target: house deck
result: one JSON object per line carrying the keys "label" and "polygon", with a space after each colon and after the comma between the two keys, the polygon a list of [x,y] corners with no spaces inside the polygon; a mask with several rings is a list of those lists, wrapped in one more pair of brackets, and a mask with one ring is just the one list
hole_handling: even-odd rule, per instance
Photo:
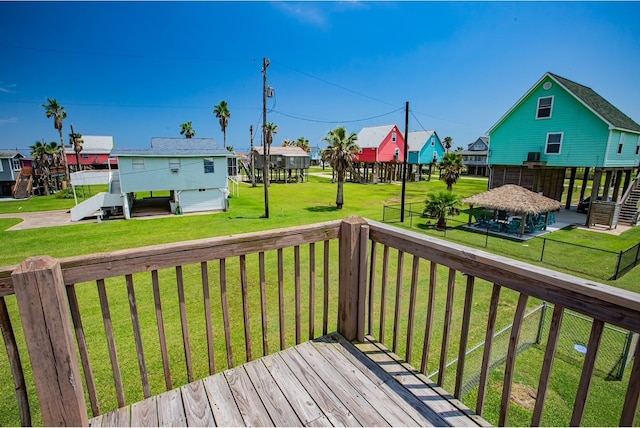
{"label": "house deck", "polygon": [[195,382],[89,420],[91,426],[344,426],[485,426],[489,424],[379,343],[369,338],[365,342],[352,344],[336,332]]}

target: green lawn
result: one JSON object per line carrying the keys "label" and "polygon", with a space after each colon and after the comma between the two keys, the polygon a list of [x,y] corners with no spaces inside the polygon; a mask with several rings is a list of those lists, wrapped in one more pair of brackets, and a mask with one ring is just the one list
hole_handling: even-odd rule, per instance
{"label": "green lawn", "polygon": [[[308,184],[273,184],[269,190],[271,219],[262,219],[264,188],[241,185],[240,196],[231,198],[229,213],[175,216],[165,218],[138,220],[118,220],[61,227],[14,231],[5,231],[18,220],[0,218],[0,227],[3,245],[0,249],[2,265],[15,264],[29,256],[40,254],[62,257],[128,248],[138,246],[225,235],[339,219],[353,214],[381,221],[383,205],[399,203],[401,187],[397,184],[362,185],[345,183],[345,209],[335,210],[336,185],[328,178],[312,176]],[[77,284],[77,290],[90,352],[94,363],[103,411],[114,408],[116,404],[108,353],[105,342],[99,303],[95,284]],[[106,281],[128,402],[142,399],[135,348],[131,335],[131,324],[127,294],[121,277]],[[164,388],[152,293],[148,274],[135,274],[134,278],[152,393],[161,393]],[[199,265],[184,267],[188,322],[196,377],[207,376],[203,301]],[[174,386],[186,382],[174,269],[159,271]],[[239,261],[235,258],[227,263],[230,305],[234,329],[233,346],[236,365],[245,360],[241,295],[237,292]],[[248,255],[249,274],[252,338],[254,358],[261,354],[260,301],[256,269],[257,255]],[[208,265],[211,286],[217,371],[227,366],[221,324],[217,262]],[[576,230],[556,232],[558,239],[591,242],[610,248],[624,247],[640,238],[635,230],[618,237]],[[491,284],[477,280],[470,345],[478,343],[484,336]],[[438,273],[436,324],[427,373],[437,369],[448,269],[440,266]],[[416,322],[413,365],[418,366],[426,315],[423,305],[427,297],[429,271],[427,262],[421,263]],[[71,208],[74,200],[61,200],[51,196],[22,201],[0,203],[0,212]],[[579,376],[580,368],[574,364],[557,363],[553,376],[558,378],[550,394],[549,409],[566,409],[562,403],[566,401],[563,380]],[[530,240],[527,248],[521,243],[495,238],[486,250],[532,262],[532,247],[538,240]],[[3,382],[0,389],[0,425],[19,425],[19,421],[11,382]],[[600,403],[609,409],[615,407],[611,402],[623,396],[627,383],[602,381],[602,387],[594,387],[590,406]],[[392,320],[395,301],[395,279],[397,252],[392,249],[389,268],[389,289],[387,293],[386,342],[390,344],[393,334]],[[289,263],[285,268],[287,324],[285,328],[287,345],[295,343],[292,312],[295,305],[295,293],[291,286],[294,274]],[[270,350],[278,349],[277,287],[268,287],[268,330]],[[427,193],[444,189],[444,184],[435,180],[431,182],[407,183],[407,199],[420,207]],[[499,329],[511,323],[518,294],[505,289],[501,294],[498,323]],[[454,192],[463,197],[484,191],[487,181],[464,177],[454,187]],[[458,272],[452,332],[460,331],[465,278]],[[475,241],[481,235],[449,229],[446,238],[484,248],[484,241]],[[519,356],[517,369],[530,368],[533,379],[541,352],[530,350]],[[304,279],[302,289],[302,339],[306,340],[309,328],[308,283]],[[620,280],[609,284],[639,291],[638,272],[636,268]],[[408,304],[411,261],[407,258],[404,264],[402,306],[405,314]],[[267,284],[278,284],[275,253],[267,252]],[[380,331],[380,289],[378,284],[374,294],[374,334]],[[335,330],[336,288],[330,289],[330,310],[329,331]],[[488,398],[487,418],[495,424],[496,385]],[[5,352],[0,351],[0,378],[11,379]],[[309,246],[303,246],[301,252],[303,278],[309,268]],[[400,356],[405,353],[406,318],[403,314],[399,351]],[[599,418],[596,406],[594,419],[587,419],[590,425],[611,425],[611,419]],[[458,333],[453,333],[448,355],[450,359],[457,355]],[[316,302],[314,324],[316,335],[321,328],[322,312]],[[512,424],[527,424],[528,420],[512,409]],[[13,321],[18,319],[14,298],[6,298]],[[25,366],[29,365],[24,341],[19,337],[20,350]],[[322,245],[315,245],[316,265],[322,266]],[[567,424],[563,419],[550,417],[543,422],[548,425]],[[37,409],[35,390],[29,389],[32,408]],[[492,385],[500,381],[500,367],[492,375]],[[335,264],[330,273],[331,284],[335,284],[337,273]],[[422,232],[442,237],[442,232],[421,228]],[[285,260],[292,260],[293,249],[285,249]],[[317,286],[322,285],[322,271],[317,267]],[[469,392],[468,403],[473,408],[473,392]],[[331,254],[333,259],[338,250],[333,242]],[[381,276],[382,263],[378,261],[378,282]],[[540,304],[531,298],[530,308]],[[521,384],[536,383],[518,379]],[[453,379],[454,371],[448,373],[448,379]],[[42,423],[37,414],[34,423]],[[27,368],[28,383],[32,376]],[[459,219],[467,220],[463,212]],[[318,287],[316,298],[322,295]]]}

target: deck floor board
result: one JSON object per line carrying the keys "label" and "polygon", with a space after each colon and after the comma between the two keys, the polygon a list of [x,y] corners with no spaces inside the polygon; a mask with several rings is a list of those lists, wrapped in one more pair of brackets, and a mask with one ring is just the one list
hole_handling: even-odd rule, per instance
{"label": "deck floor board", "polygon": [[319,339],[301,344],[280,352],[206,378],[89,420],[92,426],[367,426],[476,426],[488,424],[427,378],[380,344],[370,339],[362,343],[351,343],[335,332]]}

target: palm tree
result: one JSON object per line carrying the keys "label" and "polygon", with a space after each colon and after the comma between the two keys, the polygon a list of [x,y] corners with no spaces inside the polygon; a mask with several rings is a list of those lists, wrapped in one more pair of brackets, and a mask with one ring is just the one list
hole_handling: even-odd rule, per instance
{"label": "palm tree", "polygon": [[43,138],[42,142],[38,141],[30,146],[31,151],[31,155],[34,160],[35,165],[39,173],[39,178],[44,188],[45,195],[50,195],[50,185],[51,179],[50,168],[53,167],[59,166],[61,157],[60,154],[62,148],[55,142],[45,143]]}
{"label": "palm tree", "polygon": [[295,144],[292,140],[286,139],[285,138],[282,142],[282,147],[290,147],[295,145]]}
{"label": "palm tree", "polygon": [[460,203],[459,197],[449,191],[439,191],[441,192],[428,194],[425,203],[425,208],[423,214],[425,216],[438,219],[436,226],[437,229],[446,229],[446,215],[458,215],[458,210],[457,208]]}
{"label": "palm tree", "polygon": [[83,143],[82,135],[73,131],[73,125],[70,126],[72,131],[69,135],[69,140],[75,152],[76,156],[77,171],[81,171],[81,166],[79,154],[83,149]]}
{"label": "palm tree", "polygon": [[463,163],[462,156],[455,152],[448,152],[443,155],[442,160],[437,164],[440,171],[440,179],[446,183],[448,192],[452,190],[452,186],[456,183],[462,173],[466,168]]}
{"label": "palm tree", "polygon": [[189,121],[180,125],[181,129],[180,134],[185,136],[188,140],[189,139],[196,135],[196,131],[193,129],[191,120]]}
{"label": "palm tree", "polygon": [[270,122],[264,125],[264,129],[263,154],[264,155],[263,170],[264,196],[265,194],[265,209],[264,218],[269,218],[269,200],[268,196],[269,178],[270,156],[270,147],[273,142],[273,135],[279,131],[278,126],[271,122]]}
{"label": "palm tree", "polygon": [[64,151],[64,141],[62,129],[63,129],[63,120],[67,118],[67,114],[63,106],[58,103],[57,99],[51,99],[47,98],[48,104],[43,104],[41,105],[45,110],[46,117],[49,118],[54,117],[54,127],[59,133],[60,139],[60,143],[62,147],[62,159],[64,167],[65,173],[65,180],[67,183],[70,181],[66,155]]}
{"label": "palm tree", "polygon": [[322,159],[330,164],[337,175],[337,188],[336,205],[338,209],[342,209],[344,201],[344,188],[345,174],[352,166],[354,160],[357,155],[359,148],[356,143],[357,136],[354,132],[349,135],[345,127],[338,127],[328,133],[324,140],[330,145],[324,149],[322,155]]}
{"label": "palm tree", "polygon": [[311,153],[311,149],[309,145],[309,140],[304,137],[299,137],[295,142],[296,146],[301,148],[306,151],[304,152]]}
{"label": "palm tree", "polygon": [[444,146],[447,153],[451,148],[453,143],[453,141],[452,137],[448,136],[444,138]]}
{"label": "palm tree", "polygon": [[226,130],[231,114],[228,108],[227,102],[223,99],[219,104],[214,106],[214,110],[213,112],[218,119],[219,117],[219,122],[223,133],[224,145],[227,148],[226,141]]}

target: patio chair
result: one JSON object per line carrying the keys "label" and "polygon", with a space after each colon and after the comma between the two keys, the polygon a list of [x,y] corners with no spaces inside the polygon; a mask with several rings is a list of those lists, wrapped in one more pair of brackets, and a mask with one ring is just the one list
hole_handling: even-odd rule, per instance
{"label": "patio chair", "polygon": [[504,210],[499,210],[497,216],[497,220],[502,221],[507,221],[509,217],[508,212]]}
{"label": "patio chair", "polygon": [[554,224],[556,221],[556,216],[555,212],[550,212],[549,215],[549,219],[548,224]]}
{"label": "patio chair", "polygon": [[520,232],[521,222],[518,220],[511,220],[507,226],[507,233],[509,234],[513,233],[515,234]]}
{"label": "patio chair", "polygon": [[478,227],[485,228],[489,227],[489,222],[487,216],[486,216],[482,214],[478,214],[474,216],[476,220],[476,224],[474,224]]}
{"label": "patio chair", "polygon": [[496,221],[489,221],[489,230],[491,231],[502,232],[504,224]]}

